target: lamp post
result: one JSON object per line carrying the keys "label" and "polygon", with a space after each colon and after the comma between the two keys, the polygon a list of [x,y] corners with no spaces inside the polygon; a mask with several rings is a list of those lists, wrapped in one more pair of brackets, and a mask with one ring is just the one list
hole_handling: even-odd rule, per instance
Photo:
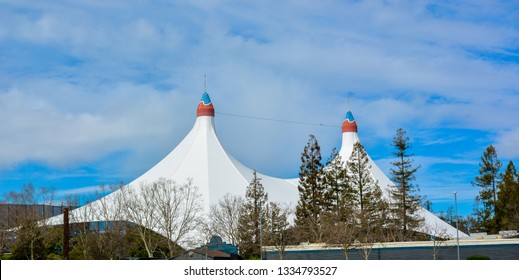
{"label": "lamp post", "polygon": [[264,202],[260,200],[259,205],[259,234],[260,256],[260,260],[263,260],[262,247],[262,218],[262,202]]}
{"label": "lamp post", "polygon": [[457,197],[457,193],[458,192],[454,191],[455,205],[456,223],[456,231],[457,249],[457,259],[460,260],[459,242],[459,219],[458,214]]}

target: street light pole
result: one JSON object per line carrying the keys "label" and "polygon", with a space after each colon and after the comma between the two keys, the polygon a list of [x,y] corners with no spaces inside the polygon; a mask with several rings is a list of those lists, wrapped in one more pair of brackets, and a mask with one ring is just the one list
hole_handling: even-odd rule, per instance
{"label": "street light pole", "polygon": [[262,218],[262,202],[260,199],[259,206],[259,231],[260,251],[260,260],[263,260],[262,247]]}
{"label": "street light pole", "polygon": [[454,191],[455,204],[456,222],[456,231],[457,249],[457,259],[460,260],[459,242],[459,218],[458,214],[457,197],[457,193],[458,192]]}

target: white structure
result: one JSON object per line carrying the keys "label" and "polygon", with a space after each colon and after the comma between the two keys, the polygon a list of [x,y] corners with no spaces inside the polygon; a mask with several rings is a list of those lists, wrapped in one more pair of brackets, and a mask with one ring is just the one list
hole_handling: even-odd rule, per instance
{"label": "white structure", "polygon": [[[204,93],[197,109],[197,118],[193,128],[176,148],[157,164],[148,171],[123,188],[129,188],[135,193],[140,193],[141,189],[161,178],[170,179],[180,184],[184,183],[190,178],[193,184],[198,187],[201,193],[205,210],[208,214],[210,205],[215,204],[227,193],[244,196],[253,175],[253,170],[242,164],[225,151],[217,136],[214,125],[214,108],[208,94]],[[130,219],[123,213],[114,213],[113,206],[119,190],[87,205],[73,210],[70,214],[74,217],[73,222],[92,222],[104,220],[124,220],[139,223]],[[280,179],[258,173],[257,176],[262,179],[263,186],[268,195],[270,201],[279,202],[295,206],[299,199],[298,188],[298,179]],[[356,123],[351,112],[348,112],[342,126],[343,136],[342,145],[339,153],[343,160],[349,159],[355,142],[359,141]],[[425,227],[418,230],[434,235],[456,237],[456,229],[424,209],[420,209],[420,215],[425,219]],[[370,158],[371,170],[373,175],[383,190],[387,192],[388,186],[394,185],[382,172]],[[51,225],[63,224],[63,216],[59,215],[49,219],[46,224]],[[94,214],[80,215],[84,213],[96,213],[97,209],[105,209],[104,213],[112,212],[108,215],[98,215]],[[460,232],[460,237],[467,236]],[[85,209],[94,210],[91,212],[85,210]],[[154,229],[162,234],[159,229]]]}
{"label": "white structure", "polygon": [[[202,196],[205,213],[209,212],[210,205],[215,204],[227,193],[244,197],[247,187],[253,178],[253,170],[243,165],[229,154],[222,146],[215,131],[214,118],[215,114],[213,105],[208,94],[204,93],[198,106],[196,121],[192,129],[176,148],[157,164],[145,173],[123,188],[131,188],[132,193],[140,193],[140,188],[150,187],[152,183],[161,178],[170,179],[179,184],[185,184],[188,179],[192,179],[192,184],[197,187]],[[278,202],[294,206],[298,199],[297,180],[281,179],[257,173],[265,190],[268,194],[269,201]],[[74,217],[74,222],[93,222],[108,218],[112,220],[124,220],[134,222],[123,213],[108,215],[95,214],[97,209],[110,209],[121,190],[118,190],[98,200],[70,212],[71,217]],[[47,224],[54,225],[63,224],[63,215],[51,217]],[[86,212],[94,214],[85,215]],[[85,211],[87,208],[93,211]]]}
{"label": "white structure", "polygon": [[[418,214],[424,219],[424,223],[422,227],[416,230],[428,234],[435,236],[455,238],[457,230],[453,227],[430,212],[420,206]],[[348,111],[342,125],[342,144],[339,153],[343,161],[347,161],[350,157],[352,153],[354,144],[360,141],[358,135],[358,128],[351,111]],[[389,200],[389,189],[395,185],[380,169],[368,155],[372,175],[377,181],[383,192],[385,198]],[[462,232],[459,232],[460,238],[469,236]]]}

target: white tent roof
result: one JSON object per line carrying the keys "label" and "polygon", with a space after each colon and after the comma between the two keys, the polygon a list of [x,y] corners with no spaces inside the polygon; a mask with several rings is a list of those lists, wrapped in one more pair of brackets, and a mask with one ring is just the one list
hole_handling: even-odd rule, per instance
{"label": "white tent roof", "polygon": [[[123,188],[130,188],[137,192],[147,183],[151,183],[161,178],[171,179],[180,184],[185,183],[190,177],[194,185],[198,187],[201,193],[206,213],[211,205],[216,203],[227,193],[244,196],[247,187],[253,177],[253,170],[245,166],[233,157],[224,149],[217,136],[214,124],[214,109],[208,94],[204,93],[197,109],[197,118],[192,129],[176,148],[157,164],[145,173]],[[297,187],[299,179],[281,179],[258,173],[257,176],[262,179],[262,184],[271,201],[284,203],[295,206],[299,199]],[[344,160],[349,159],[355,142],[360,141],[357,132],[357,126],[352,115],[349,111],[343,124],[343,136],[341,148],[339,153]],[[440,234],[456,237],[456,229],[424,209],[420,209],[420,215],[425,219],[425,227],[419,230],[434,235]],[[87,222],[100,221],[101,217],[93,215],[87,216],[80,214],[87,207],[94,209],[109,208],[116,196],[117,191],[89,204],[71,211],[71,216],[75,217],[74,222]],[[372,174],[386,194],[389,187],[394,185],[370,158]],[[46,223],[50,225],[63,224],[63,215],[50,218]],[[112,220],[124,220],[124,216],[116,216],[114,212]],[[460,232],[460,237],[467,236]]]}
{"label": "white tent roof", "polygon": [[[205,212],[208,213],[210,206],[216,203],[227,193],[244,197],[247,187],[253,178],[253,170],[243,165],[226,151],[221,144],[216,134],[214,122],[214,109],[208,94],[204,93],[197,109],[197,118],[192,129],[176,148],[152,168],[123,188],[130,188],[138,193],[140,188],[161,178],[170,179],[180,184],[187,182],[188,178],[192,180],[193,185],[197,186],[202,196]],[[284,203],[293,206],[298,200],[297,180],[281,179],[257,173],[265,190],[268,194],[269,201]],[[85,222],[100,221],[103,217],[96,215],[85,216],[80,214],[87,207],[93,209],[110,208],[119,190],[89,204],[71,211],[71,216],[75,217],[75,222]],[[63,217],[60,215],[49,219],[47,225],[63,224]],[[118,216],[114,214],[112,220],[125,220],[124,216]]]}

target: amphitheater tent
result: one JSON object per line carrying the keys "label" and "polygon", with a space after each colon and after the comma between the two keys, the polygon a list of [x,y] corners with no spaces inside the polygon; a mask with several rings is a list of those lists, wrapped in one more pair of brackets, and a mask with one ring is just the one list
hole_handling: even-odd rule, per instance
{"label": "amphitheater tent", "polygon": [[[244,197],[246,189],[253,176],[253,170],[243,165],[226,151],[218,139],[214,124],[215,110],[208,93],[204,93],[197,109],[197,116],[194,126],[184,139],[167,156],[145,173],[123,188],[130,189],[135,193],[139,193],[144,188],[161,178],[170,179],[180,184],[185,183],[188,179],[192,179],[192,184],[199,188],[204,207],[205,213],[208,213],[210,206],[216,203],[227,193]],[[269,196],[269,201],[279,202],[296,207],[299,198],[297,187],[299,179],[281,179],[258,173],[257,176],[262,179],[262,184]],[[71,211],[71,216],[75,217],[74,222],[93,222],[107,220],[122,220],[134,222],[122,213],[109,213],[108,217],[94,214],[86,215],[81,215],[86,209],[95,210],[103,208],[110,212],[112,204],[114,206],[119,190],[89,204]],[[352,113],[348,111],[342,126],[342,142],[339,154],[343,160],[349,159],[355,143],[359,141],[358,128]],[[430,234],[452,237],[456,237],[456,229],[421,207],[418,214],[424,219],[424,225],[418,231]],[[390,187],[394,185],[370,157],[369,159],[372,175],[379,183],[387,199],[389,199],[388,191]],[[48,219],[46,224],[51,225],[63,224],[63,216],[59,215]],[[460,237],[467,236],[460,232]],[[162,234],[159,229],[153,229]]]}

